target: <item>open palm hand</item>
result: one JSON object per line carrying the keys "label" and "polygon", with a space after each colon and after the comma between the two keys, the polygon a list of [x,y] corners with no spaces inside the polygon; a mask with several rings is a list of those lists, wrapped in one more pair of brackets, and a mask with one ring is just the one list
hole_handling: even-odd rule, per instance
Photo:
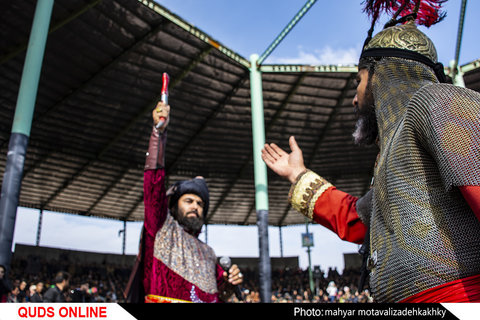
{"label": "open palm hand", "polygon": [[262,150],[262,158],[268,167],[280,176],[288,179],[291,183],[295,182],[298,175],[306,170],[303,158],[303,154],[293,136],[289,138],[289,142],[291,153],[286,152],[275,144],[274,143],[266,144]]}

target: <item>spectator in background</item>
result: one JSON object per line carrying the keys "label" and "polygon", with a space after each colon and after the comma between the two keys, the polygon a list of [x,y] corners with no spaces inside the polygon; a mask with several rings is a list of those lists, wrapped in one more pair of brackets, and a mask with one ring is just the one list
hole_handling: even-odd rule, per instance
{"label": "spectator in background", "polygon": [[92,298],[90,292],[89,284],[87,281],[83,281],[79,288],[72,290],[72,295],[71,293],[72,298],[72,302],[84,302],[82,303],[88,302],[92,302]]}
{"label": "spectator in background", "polygon": [[329,300],[331,302],[335,302],[335,301],[337,294],[338,291],[337,286],[336,286],[334,281],[330,281],[326,290],[328,294]]}
{"label": "spectator in background", "polygon": [[12,303],[16,303],[21,302],[18,298],[20,291],[18,286],[14,286],[10,293],[9,293],[8,297],[7,302]]}
{"label": "spectator in background", "polygon": [[27,302],[31,302],[31,297],[35,294],[36,290],[36,285],[31,285],[29,288],[28,295],[27,293],[26,300]]}
{"label": "spectator in background", "polygon": [[31,296],[30,298],[30,302],[43,302],[43,297],[42,293],[44,285],[42,281],[38,282],[36,286],[35,291]]}
{"label": "spectator in background", "polygon": [[24,280],[23,279],[20,283],[19,287],[19,291],[18,298],[19,302],[26,302],[27,300],[27,294],[28,296],[27,287],[27,282]]}
{"label": "spectator in background", "polygon": [[10,290],[9,289],[5,275],[6,273],[6,268],[2,265],[0,265],[0,302],[7,302],[8,295]]}
{"label": "spectator in background", "polygon": [[48,289],[44,296],[44,302],[66,302],[65,296],[62,292],[67,289],[69,282],[70,275],[67,272],[61,271],[56,274],[56,275],[54,279],[55,286],[52,287]]}

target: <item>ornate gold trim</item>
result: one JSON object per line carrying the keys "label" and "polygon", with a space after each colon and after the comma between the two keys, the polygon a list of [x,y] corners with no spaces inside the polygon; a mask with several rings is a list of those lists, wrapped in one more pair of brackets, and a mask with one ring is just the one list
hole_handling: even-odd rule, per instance
{"label": "ornate gold trim", "polygon": [[315,203],[322,194],[329,188],[333,186],[326,180],[312,171],[308,170],[306,172],[298,177],[296,182],[291,186],[288,200],[294,209],[311,219],[313,218],[313,214]]}
{"label": "ornate gold trim", "polygon": [[180,299],[173,298],[162,296],[155,295],[151,294],[149,294],[145,296],[145,303],[193,303],[190,301],[188,301]]}

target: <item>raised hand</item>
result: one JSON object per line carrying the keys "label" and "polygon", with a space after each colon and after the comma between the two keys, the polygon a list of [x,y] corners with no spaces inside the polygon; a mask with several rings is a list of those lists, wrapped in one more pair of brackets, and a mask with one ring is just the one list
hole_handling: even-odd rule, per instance
{"label": "raised hand", "polygon": [[294,183],[299,174],[305,171],[306,169],[303,158],[303,154],[293,136],[290,136],[289,142],[291,153],[286,152],[275,144],[274,143],[266,144],[262,150],[262,158],[266,165],[276,173],[282,177],[288,179],[292,183]]}
{"label": "raised hand", "polygon": [[155,127],[159,122],[161,117],[163,117],[167,120],[164,123],[158,130],[162,132],[165,130],[168,125],[170,119],[169,116],[170,109],[170,105],[166,105],[162,102],[160,101],[152,112],[152,116]]}

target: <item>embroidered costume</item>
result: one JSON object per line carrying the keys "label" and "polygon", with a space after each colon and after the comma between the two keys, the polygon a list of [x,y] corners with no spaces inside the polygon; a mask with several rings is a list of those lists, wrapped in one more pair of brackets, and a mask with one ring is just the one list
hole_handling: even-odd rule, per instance
{"label": "embroidered costume", "polygon": [[[224,283],[223,270],[216,262],[216,257],[212,248],[198,239],[197,235],[192,235],[185,230],[170,213],[167,193],[165,186],[164,152],[166,143],[166,133],[160,134],[154,127],[150,139],[144,174],[144,195],[145,213],[144,228],[142,233],[141,248],[134,271],[130,279],[127,291],[128,302],[201,302],[212,303],[221,302],[218,288]],[[208,190],[203,179],[194,179],[174,184],[173,195],[170,195],[171,206],[180,198],[179,190],[183,193],[197,193],[206,203],[204,210],[205,216],[208,209]]]}

